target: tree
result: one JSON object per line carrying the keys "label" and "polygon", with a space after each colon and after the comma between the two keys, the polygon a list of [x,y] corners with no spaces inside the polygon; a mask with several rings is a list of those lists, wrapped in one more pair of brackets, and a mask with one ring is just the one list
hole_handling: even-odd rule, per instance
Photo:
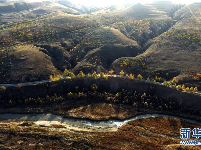
{"label": "tree", "polygon": [[125,74],[123,70],[121,70],[120,75],[120,77],[124,77],[124,73]]}
{"label": "tree", "polygon": [[109,77],[108,74],[105,74],[105,78],[107,81]]}
{"label": "tree", "polygon": [[143,77],[141,77],[143,76],[139,74],[137,77],[139,81],[141,81]]}
{"label": "tree", "polygon": [[132,80],[134,80],[134,75],[130,74],[129,78]]}
{"label": "tree", "polygon": [[178,85],[178,89],[181,90],[182,90],[182,86],[180,85]]}
{"label": "tree", "polygon": [[84,78],[85,76],[83,72],[81,70],[80,73],[78,75],[79,78]]}
{"label": "tree", "polygon": [[64,77],[69,76],[69,72],[66,68],[63,73],[63,75]]}
{"label": "tree", "polygon": [[102,72],[100,72],[100,78],[103,78],[101,79],[105,78],[104,73]]}
{"label": "tree", "polygon": [[197,87],[195,87],[193,91],[196,92],[198,91]]}
{"label": "tree", "polygon": [[92,75],[92,78],[96,78],[97,77],[97,73],[94,71]]}
{"label": "tree", "polygon": [[73,72],[69,72],[69,76],[73,79],[76,77]]}
{"label": "tree", "polygon": [[111,69],[109,72],[109,74],[113,74],[115,72]]}
{"label": "tree", "polygon": [[50,74],[49,78],[52,82],[53,80],[53,76],[51,75]]}
{"label": "tree", "polygon": [[175,77],[171,80],[171,84],[172,82],[173,84],[178,83],[179,79],[179,77]]}
{"label": "tree", "polygon": [[183,89],[181,90],[185,90],[185,85],[183,84],[181,88]]}

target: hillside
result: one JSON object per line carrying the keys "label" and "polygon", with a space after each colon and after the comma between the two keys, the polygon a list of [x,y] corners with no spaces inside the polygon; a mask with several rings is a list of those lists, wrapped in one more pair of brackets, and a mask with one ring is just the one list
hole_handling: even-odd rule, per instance
{"label": "hillside", "polygon": [[[121,57],[134,57],[143,52],[142,51],[138,46],[132,46],[114,45],[106,45],[99,48],[93,50],[87,53],[87,54],[82,61],[81,61],[74,67],[73,71],[77,73],[82,70],[83,71],[86,73],[94,71],[98,71],[96,69],[100,67],[102,71],[105,71],[110,68],[113,61]],[[87,68],[87,70],[84,69]]]}
{"label": "hillside", "polygon": [[[16,45],[25,45],[36,46],[45,55],[51,58],[51,62],[56,69],[63,72],[65,68],[72,70],[76,73],[83,69],[85,73],[94,71],[98,69],[106,72],[113,68],[117,73],[122,69],[127,73],[140,73],[146,76],[153,76],[155,72],[162,72],[169,73],[170,77],[162,76],[170,80],[173,76],[181,75],[188,76],[189,72],[199,73],[199,57],[200,42],[199,31],[200,27],[199,16],[199,4],[193,4],[189,6],[178,5],[170,2],[155,2],[151,4],[135,4],[129,7],[111,6],[103,9],[99,8],[91,13],[76,15],[74,14],[85,13],[80,11],[80,7],[68,1],[59,1],[57,2],[51,2],[19,3],[23,6],[19,11],[24,14],[24,18],[20,17],[19,13],[4,12],[1,16],[11,15],[15,15],[6,21],[4,17],[0,21],[7,22],[12,21],[10,24],[0,26],[0,49],[7,52],[1,55],[1,60],[6,63],[2,64],[4,69],[1,69],[1,75],[6,76],[10,74],[9,71],[14,62],[11,63],[11,60],[6,60],[6,55]],[[14,7],[15,3],[8,2],[1,4],[2,8],[5,6],[12,6],[13,9],[8,9],[11,11],[17,11]],[[13,23],[16,14],[21,20],[16,19],[17,23]],[[27,5],[29,12],[23,7]],[[23,77],[15,77],[20,81]],[[49,70],[50,74],[55,71]],[[166,7],[169,3],[170,8]],[[196,59],[198,61],[191,61]]]}
{"label": "hillside", "polygon": [[14,47],[8,58],[10,61],[12,65],[10,72],[6,75],[4,80],[11,82],[17,82],[21,81],[26,82],[40,79],[40,80],[48,78],[50,74],[58,74],[59,72],[59,70],[57,70],[52,62],[52,58],[40,51],[39,48],[35,47],[34,47],[31,45],[26,45],[22,46],[18,46]]}
{"label": "hillside", "polygon": [[41,17],[50,13],[59,11],[70,14],[78,14],[80,13],[76,10],[72,8],[56,3],[47,1],[45,2],[30,2],[32,3],[24,2],[12,2],[0,3],[0,17],[1,15],[0,21],[0,25],[23,21],[27,19],[32,19],[37,17]]}
{"label": "hillside", "polygon": [[[123,58],[123,60],[116,60],[112,65],[118,66],[119,62],[126,59],[134,62],[140,58],[144,59],[145,66],[142,67],[145,72],[163,71],[164,70],[171,72],[172,71],[182,75],[188,77],[191,73],[195,74],[201,72],[200,67],[200,60],[199,62],[201,46],[200,40],[200,29],[201,29],[199,16],[200,17],[199,10],[200,12],[200,4],[192,4],[191,6],[186,6],[174,14],[174,18],[180,20],[166,32],[157,37],[152,40],[148,40],[150,41],[144,46],[152,44],[144,53],[135,58]],[[139,66],[132,64],[133,70],[137,69]],[[127,68],[125,65],[125,69]]]}
{"label": "hillside", "polygon": [[140,4],[138,3],[124,11],[123,14],[126,16],[131,19],[140,20],[149,19],[147,18],[151,19],[156,18],[163,19],[167,19],[169,18],[166,13],[166,12],[159,10],[158,10],[154,7],[152,6],[154,5],[150,5]]}
{"label": "hillside", "polygon": [[[114,1],[115,5],[97,6],[105,1],[80,1],[81,5],[77,0],[49,0],[43,1],[37,0],[0,0],[0,149],[11,149],[28,150],[45,149],[94,150],[146,149],[151,150],[164,149],[168,150],[177,149],[200,149],[199,145],[182,145],[182,134],[180,128],[190,128],[192,135],[193,129],[200,127],[201,115],[201,9],[201,3],[193,3],[189,5],[177,4],[172,0],[158,0],[151,2],[121,1],[123,5],[118,5],[119,1]],[[193,136],[188,139],[192,141],[200,140]]]}

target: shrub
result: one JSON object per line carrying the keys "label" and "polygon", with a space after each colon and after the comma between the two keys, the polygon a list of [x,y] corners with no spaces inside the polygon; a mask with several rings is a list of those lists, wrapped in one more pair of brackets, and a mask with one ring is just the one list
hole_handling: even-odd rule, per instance
{"label": "shrub", "polygon": [[148,76],[147,81],[150,82],[150,78]]}
{"label": "shrub", "polygon": [[193,91],[195,89],[192,87],[191,86],[190,91]]}
{"label": "shrub", "polygon": [[143,76],[139,74],[137,77],[139,81],[141,81],[143,77],[141,77]]}
{"label": "shrub", "polygon": [[187,86],[186,91],[189,91],[189,87],[188,88]]}

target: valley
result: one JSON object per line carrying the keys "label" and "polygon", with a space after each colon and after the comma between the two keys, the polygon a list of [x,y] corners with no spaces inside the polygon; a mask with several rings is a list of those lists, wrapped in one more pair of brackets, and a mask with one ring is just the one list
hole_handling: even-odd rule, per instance
{"label": "valley", "polygon": [[[201,39],[200,35],[201,23],[201,3],[179,4],[168,1],[157,1],[145,3],[136,3],[101,7],[82,5],[66,0],[60,1],[20,1],[0,0],[0,128],[0,149],[71,149],[75,150],[100,149],[192,149],[201,149],[195,145],[180,145],[180,128],[200,128],[201,102],[201,73],[200,62]],[[41,123],[36,122],[39,115]]]}

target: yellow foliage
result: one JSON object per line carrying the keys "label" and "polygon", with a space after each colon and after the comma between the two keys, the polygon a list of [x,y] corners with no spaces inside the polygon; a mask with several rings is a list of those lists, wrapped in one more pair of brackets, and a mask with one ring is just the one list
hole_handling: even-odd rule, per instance
{"label": "yellow foliage", "polygon": [[94,71],[92,75],[92,78],[96,78],[97,77],[97,73]]}
{"label": "yellow foliage", "polygon": [[142,75],[138,74],[140,75],[137,76],[138,80],[142,80],[143,76],[142,78]]}
{"label": "yellow foliage", "polygon": [[85,76],[83,72],[81,70],[80,73],[78,75],[79,78],[84,78]]}
{"label": "yellow foliage", "polygon": [[196,92],[198,91],[197,87],[195,87],[193,91]]}
{"label": "yellow foliage", "polygon": [[53,76],[51,75],[50,74],[49,78],[52,82],[53,80]]}
{"label": "yellow foliage", "polygon": [[105,74],[105,78],[107,81],[109,77],[108,74]]}
{"label": "yellow foliage", "polygon": [[125,74],[123,70],[121,70],[120,75],[120,77],[124,77],[124,73]]}
{"label": "yellow foliage", "polygon": [[185,85],[183,84],[181,88],[182,88],[183,91],[185,89]]}
{"label": "yellow foliage", "polygon": [[191,86],[190,91],[193,91],[195,89],[192,87]]}
{"label": "yellow foliage", "polygon": [[180,85],[178,85],[178,89],[181,90],[182,88],[182,86]]}
{"label": "yellow foliage", "polygon": [[104,78],[104,73],[102,72],[100,72],[100,78]]}
{"label": "yellow foliage", "polygon": [[109,74],[113,74],[115,72],[111,69],[109,72]]}
{"label": "yellow foliage", "polygon": [[134,75],[130,74],[130,77],[128,77],[132,80],[134,80]]}

